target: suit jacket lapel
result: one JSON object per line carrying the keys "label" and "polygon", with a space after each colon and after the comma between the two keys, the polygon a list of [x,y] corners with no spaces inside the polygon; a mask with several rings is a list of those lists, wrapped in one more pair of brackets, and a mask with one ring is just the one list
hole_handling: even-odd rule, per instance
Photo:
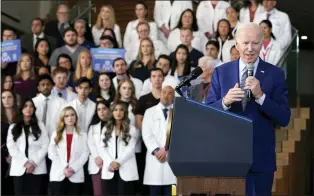
{"label": "suit jacket lapel", "polygon": [[255,74],[255,79],[256,77],[258,81],[259,80],[261,87],[264,82],[263,81],[265,77],[267,74],[266,65],[265,67],[265,63],[262,59],[258,59],[260,60]]}

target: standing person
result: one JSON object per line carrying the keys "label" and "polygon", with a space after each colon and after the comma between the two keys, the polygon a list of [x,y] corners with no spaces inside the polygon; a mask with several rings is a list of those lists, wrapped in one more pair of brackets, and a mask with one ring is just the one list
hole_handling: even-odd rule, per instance
{"label": "standing person", "polygon": [[106,101],[111,104],[113,102],[116,92],[113,82],[108,73],[100,73],[96,87],[93,90],[93,97],[95,97],[97,101],[99,97],[100,98],[103,99]]}
{"label": "standing person", "polygon": [[8,132],[7,142],[7,146],[9,153],[12,158],[10,172],[10,176],[13,176],[14,190],[15,195],[41,195],[42,186],[44,177],[47,172],[45,157],[47,153],[49,140],[45,127],[42,122],[38,121],[35,114],[36,110],[34,103],[31,99],[26,99],[22,105],[21,112],[16,123],[11,125]]}
{"label": "standing person", "polygon": [[76,30],[77,34],[77,40],[78,44],[88,49],[89,49],[94,47],[94,43],[91,41],[87,39],[86,30],[86,25],[87,27],[85,20],[81,19],[79,19],[74,22],[74,29]]}
{"label": "standing person", "polygon": [[[16,62],[6,63],[8,62],[1,62],[1,72],[2,74],[14,76],[16,74],[17,64]],[[2,31],[2,40],[3,42],[6,41],[18,39],[17,38],[16,34],[13,29],[9,28],[4,28]]]}
{"label": "standing person", "polygon": [[74,100],[77,98],[77,94],[71,91],[66,88],[66,83],[67,85],[69,76],[68,78],[69,73],[67,69],[62,67],[57,67],[53,72],[52,74],[54,83],[55,85],[53,88],[51,93],[62,98],[67,102],[69,102]]}
{"label": "standing person", "polygon": [[[230,62],[215,68],[212,79],[209,95],[206,100],[206,104],[210,105],[221,110],[227,110],[231,112],[245,116],[253,120],[253,163],[246,177],[246,191],[247,195],[271,195],[274,173],[276,169],[275,148],[275,132],[274,128],[276,124],[284,127],[288,125],[290,118],[290,109],[288,101],[288,90],[286,85],[284,72],[278,68],[270,64],[265,62],[258,57],[262,46],[263,31],[258,24],[252,23],[241,24],[236,34],[236,46],[240,54],[239,60]],[[247,64],[254,64],[254,76],[247,76]],[[247,92],[242,89],[249,89],[253,98],[248,99]]]}
{"label": "standing person", "polygon": [[47,39],[43,38],[38,38],[36,43],[35,44],[33,55],[34,57],[34,62],[35,72],[38,76],[39,74],[39,69],[42,67],[44,67],[50,70],[50,65],[48,64],[51,54],[52,50],[50,45]]}
{"label": "standing person", "polygon": [[90,174],[92,179],[94,196],[103,196],[104,194],[104,188],[101,176],[102,171],[101,170],[103,166],[103,162],[102,158],[100,154],[100,146],[102,141],[101,138],[103,133],[104,127],[107,123],[107,121],[110,116],[110,104],[106,101],[103,98],[102,100],[96,102],[96,110],[92,121],[88,132],[88,146],[90,153],[88,164],[88,168],[89,174]]}
{"label": "standing person", "polygon": [[112,117],[109,119],[107,124],[104,128],[102,136],[101,150],[100,153],[103,160],[102,177],[104,185],[104,195],[112,196],[115,195],[135,195],[135,184],[138,179],[138,173],[136,164],[135,151],[135,146],[138,139],[138,136],[136,128],[130,124],[128,117],[128,111],[124,103],[117,102],[112,105]]}
{"label": "standing person", "polygon": [[260,0],[246,0],[245,2],[244,0],[244,5],[241,9],[240,12],[239,16],[240,15],[239,19],[241,23],[255,22],[254,21],[254,19],[258,17],[260,14],[264,12],[264,8],[262,4],[261,5]]}
{"label": "standing person", "polygon": [[[14,85],[13,80],[13,76],[9,75],[1,75],[2,78],[1,79],[2,81],[1,86],[2,84],[1,89],[2,91],[7,90],[12,91],[13,93]],[[15,100],[17,104],[17,107],[20,108],[21,106],[22,99],[20,95],[15,93],[14,93],[16,100]]]}
{"label": "standing person", "polygon": [[80,195],[81,191],[80,190],[84,182],[84,172],[83,166],[87,162],[89,153],[87,145],[87,138],[86,133],[80,131],[77,125],[79,119],[73,107],[69,106],[62,109],[56,131],[52,135],[49,146],[48,153],[49,158],[52,162],[50,174],[50,183],[51,191],[52,195]]}
{"label": "standing person", "polygon": [[176,183],[176,178],[173,173],[167,161],[167,153],[165,147],[167,134],[166,133],[168,121],[168,115],[173,106],[172,105],[174,98],[174,89],[170,86],[164,84],[161,94],[160,101],[157,105],[150,108],[146,110],[143,120],[142,130],[142,134],[143,140],[147,148],[146,161],[144,176],[144,184],[149,185],[150,191],[150,196],[158,196],[162,195],[167,196],[172,196],[171,190],[172,192],[171,186]]}

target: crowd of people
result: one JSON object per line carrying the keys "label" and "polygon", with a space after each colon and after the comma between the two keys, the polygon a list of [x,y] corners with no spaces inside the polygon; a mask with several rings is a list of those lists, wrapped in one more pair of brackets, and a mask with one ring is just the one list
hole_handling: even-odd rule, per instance
{"label": "crowd of people", "polygon": [[[171,195],[171,186],[176,184],[176,179],[167,161],[167,151],[165,147],[167,119],[176,93],[174,89],[184,77],[189,75],[194,68],[198,66],[203,70],[199,83],[192,88],[190,94],[191,99],[204,103],[210,91],[211,79],[214,69],[226,63],[239,60],[240,54],[234,38],[241,24],[253,22],[259,25],[263,30],[263,42],[259,58],[275,66],[291,41],[291,27],[288,15],[276,9],[276,0],[248,0],[247,5],[239,10],[232,7],[229,2],[214,0],[200,2],[196,10],[193,10],[192,1],[155,1],[153,22],[147,19],[148,6],[143,0],[134,3],[136,19],[129,22],[122,38],[119,26],[116,21],[115,12],[111,5],[105,5],[101,7],[95,24],[90,28],[86,21],[79,19],[73,22],[69,21],[69,7],[61,3],[57,10],[57,21],[51,21],[46,24],[42,18],[34,18],[31,22],[31,32],[18,38],[13,29],[5,28],[2,32],[2,41],[21,39],[22,53],[17,62],[1,63],[1,98],[1,134],[2,195],[9,195],[104,195]],[[116,58],[112,64],[112,72],[94,70],[90,48],[125,48],[125,58]]]}

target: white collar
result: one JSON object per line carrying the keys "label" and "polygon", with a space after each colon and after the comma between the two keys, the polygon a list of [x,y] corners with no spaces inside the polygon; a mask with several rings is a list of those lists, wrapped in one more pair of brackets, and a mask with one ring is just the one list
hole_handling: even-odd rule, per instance
{"label": "white collar", "polygon": [[166,107],[160,102],[159,101],[159,105],[162,110],[166,109],[167,108],[169,112],[170,108],[171,110],[173,106],[173,104],[172,104],[167,107]]}
{"label": "white collar", "polygon": [[34,34],[33,35],[34,38],[37,38],[35,37],[40,38],[44,38],[44,33],[42,31],[38,36]]}
{"label": "white collar", "polygon": [[77,97],[76,102],[78,106],[86,107],[88,103],[88,99],[89,101],[88,97],[86,101],[84,102],[86,103],[81,103]]}
{"label": "white collar", "polygon": [[[246,64],[243,62],[241,58],[239,58],[239,71],[241,74],[246,67]],[[259,61],[259,56],[256,61],[254,63],[254,75],[255,75],[260,59]]]}
{"label": "white collar", "polygon": [[50,100],[54,97],[52,93],[52,91],[48,97],[44,96],[41,92],[38,96],[41,98],[39,99],[45,100],[47,98]]}

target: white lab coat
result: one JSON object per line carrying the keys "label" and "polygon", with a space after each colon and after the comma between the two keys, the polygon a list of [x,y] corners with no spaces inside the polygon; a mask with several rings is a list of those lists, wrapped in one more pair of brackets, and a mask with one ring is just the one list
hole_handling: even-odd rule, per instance
{"label": "white lab coat", "polygon": [[[174,1],[172,5],[171,4],[169,0],[161,1],[157,0],[155,1],[154,14],[154,19],[157,24],[158,28],[159,28],[164,24],[166,28],[171,30],[175,28],[178,24],[181,15],[184,10],[189,9],[193,10],[192,0],[180,1]],[[159,38],[166,46],[167,42],[167,38],[164,35],[162,31],[159,29]],[[170,22],[170,27],[169,24],[169,20]]]}
{"label": "white lab coat", "polygon": [[[130,43],[128,48],[126,48],[126,60],[129,65],[133,60],[136,60],[137,56],[138,56],[140,44],[140,40],[138,38],[137,40],[133,40],[132,43]],[[160,56],[158,55],[164,54],[169,55],[169,52],[167,48],[162,41],[158,40],[152,40],[154,46],[155,52],[154,54],[156,59]]]}
{"label": "white lab coat", "polygon": [[237,21],[237,23],[233,30],[232,31],[232,36],[235,37],[236,32],[240,25],[241,24],[240,21]]}
{"label": "white lab coat", "polygon": [[[7,146],[9,153],[12,158],[10,172],[10,176],[22,176],[26,171],[24,164],[28,161],[33,161],[37,166],[31,174],[37,175],[42,174],[46,174],[47,170],[45,156],[47,155],[49,139],[44,124],[38,120],[38,125],[41,130],[41,134],[35,142],[35,137],[31,134],[28,137],[28,158],[25,154],[26,142],[24,128],[22,129],[22,133],[16,141],[13,140],[12,130],[15,124],[10,125],[8,131],[7,142]],[[32,132],[32,129],[30,127],[30,133]]]}
{"label": "white lab coat", "polygon": [[[94,26],[92,28],[92,33],[94,40],[95,45],[98,46],[100,45],[100,38],[102,35],[104,31],[104,28],[98,29]],[[114,26],[113,32],[114,31],[118,44],[120,48],[122,47],[122,43],[121,36],[120,28],[116,23]]]}
{"label": "white lab coat", "polygon": [[235,40],[233,39],[229,40],[227,39],[222,47],[222,42],[220,38],[218,38],[219,46],[220,48],[218,56],[219,60],[221,57],[221,55],[223,55],[222,57],[222,61],[225,63],[229,62],[230,60],[231,62],[231,58],[230,51],[233,45],[234,47],[235,43]]}
{"label": "white lab coat", "polygon": [[[130,132],[131,138],[126,146],[125,143],[122,139],[120,134],[118,141],[118,145],[116,149],[116,141],[115,128],[112,132],[112,137],[108,141],[108,147],[105,147],[105,143],[101,142],[100,154],[103,160],[103,165],[101,178],[107,180],[112,179],[114,175],[114,172],[107,171],[112,161],[116,161],[120,164],[119,173],[122,180],[127,181],[134,181],[139,179],[136,160],[135,153],[135,149],[136,141],[138,140],[137,131],[134,126],[130,125]],[[104,127],[103,133],[106,133],[106,127]],[[118,149],[118,158],[116,158],[116,152]],[[102,140],[106,137],[102,134]]]}
{"label": "white lab coat", "polygon": [[217,31],[217,27],[219,20],[224,19],[222,18],[226,19],[226,9],[231,5],[227,2],[223,1],[219,1],[214,9],[211,2],[209,1],[203,1],[198,5],[196,13],[196,17],[198,21],[198,26],[203,33],[208,32],[211,34],[213,34]]}
{"label": "white lab coat", "polygon": [[161,164],[157,159],[152,153],[156,148],[161,148],[165,147],[166,141],[167,120],[165,120],[164,115],[162,109],[163,108],[161,103],[146,110],[143,120],[142,130],[142,134],[144,142],[147,148],[146,161],[143,184],[148,185],[169,185],[176,184],[176,178],[173,173],[167,161]]}
{"label": "white lab coat", "polygon": [[[269,18],[272,24],[272,31],[274,35],[276,38],[276,43],[277,41],[280,45],[281,49],[285,50],[287,46],[289,46],[290,43],[292,38],[291,35],[291,25],[289,17],[286,13],[280,11],[275,8],[270,12],[271,14]],[[263,13],[259,15],[260,16],[253,21],[259,24],[259,23],[267,18],[267,13],[265,10]]]}
{"label": "white lab coat", "polygon": [[[60,111],[61,107],[67,102],[65,100],[55,95],[51,94],[48,97],[48,101],[46,117],[46,122],[45,126],[49,137],[50,138],[53,132],[56,130],[60,115]],[[36,109],[36,116],[39,121],[43,121],[45,102],[46,97],[42,94],[39,94],[39,95],[35,97],[32,99],[35,105]]]}
{"label": "white lab coat", "polygon": [[[137,20],[130,21],[127,25],[126,30],[124,35],[123,44],[124,48],[128,48],[131,43],[135,40],[137,41],[138,39],[137,26],[139,22],[138,18]],[[150,33],[149,36],[152,40],[157,40],[157,30],[158,32],[157,24],[154,22],[149,22],[150,29]]]}
{"label": "white lab coat", "polygon": [[89,156],[88,167],[89,174],[96,174],[98,173],[100,168],[96,165],[95,160],[99,155],[100,157],[100,146],[102,141],[101,140],[101,136],[103,133],[101,129],[101,122],[97,123],[99,124],[91,125],[89,130],[88,133],[88,140],[87,142],[90,154]]}
{"label": "white lab coat", "polygon": [[77,94],[67,89],[67,97],[65,101],[68,102],[75,100],[77,98]]}
{"label": "white lab coat", "polygon": [[265,49],[263,45],[259,55],[261,59],[267,62],[276,66],[281,57],[283,53],[280,47],[276,41],[272,38],[270,42],[266,48]]}
{"label": "white lab coat", "polygon": [[[203,32],[199,31],[194,31],[193,34],[194,38],[192,41],[192,47],[200,51],[203,51],[207,42],[207,38],[205,36]],[[181,44],[180,35],[180,29],[176,28],[170,33],[170,34],[168,38],[168,50],[171,52],[175,51],[176,47]]]}
{"label": "white lab coat", "polygon": [[[241,23],[249,23],[250,21],[250,11],[249,7],[244,7],[240,9],[239,19]],[[260,14],[264,12],[264,8],[262,4],[259,4],[256,10],[254,17],[254,19],[259,17]]]}
{"label": "white lab coat", "polygon": [[[87,132],[92,119],[96,109],[96,104],[88,98],[86,101],[87,107],[86,112],[87,110],[87,112],[84,117],[85,117],[85,126],[81,126],[80,123],[81,122],[80,119],[81,117],[79,116],[78,123],[79,129],[80,127],[80,132]],[[61,109],[62,109],[68,106],[72,106],[78,115],[80,114],[78,113],[77,106],[78,108],[77,103],[79,102],[78,99],[76,99],[72,101],[65,104]]]}
{"label": "white lab coat", "polygon": [[[152,92],[152,84],[150,80],[150,78],[149,78],[145,80],[143,86],[141,93],[141,96],[145,95]],[[171,75],[167,75],[166,77],[165,75],[164,82],[162,83],[166,83],[171,85],[172,86],[176,86],[178,85],[180,81],[175,77]]]}
{"label": "white lab coat", "polygon": [[86,133],[82,132],[78,133],[74,130],[72,139],[70,159],[67,164],[67,150],[66,131],[64,130],[62,134],[62,139],[57,145],[55,142],[56,132],[54,132],[51,138],[48,150],[48,158],[52,161],[50,173],[50,181],[55,181],[59,182],[64,180],[65,176],[64,174],[64,170],[66,167],[70,167],[74,170],[74,174],[68,180],[73,183],[84,183],[84,172],[83,165],[87,162],[89,154],[87,143],[87,138]]}
{"label": "white lab coat", "polygon": [[[136,98],[139,99],[141,90],[143,85],[142,81],[136,78],[134,78],[130,76],[130,79],[133,83],[135,87],[135,90]],[[114,77],[113,79],[113,83],[116,90],[117,90],[118,85],[117,78],[118,77]]]}

